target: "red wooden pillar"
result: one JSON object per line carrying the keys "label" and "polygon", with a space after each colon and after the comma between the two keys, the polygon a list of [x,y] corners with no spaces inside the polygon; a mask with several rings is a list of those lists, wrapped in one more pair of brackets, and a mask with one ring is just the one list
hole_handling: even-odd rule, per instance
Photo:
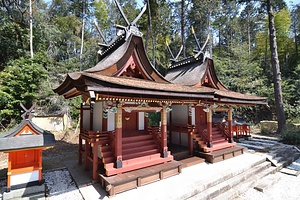
{"label": "red wooden pillar", "polygon": [[98,144],[96,141],[93,145],[93,167],[92,172],[93,170],[92,175],[94,180],[98,179],[98,172],[97,174],[98,168]]}
{"label": "red wooden pillar", "polygon": [[162,153],[162,157],[164,158],[168,157],[167,146],[167,117],[166,106],[164,106],[162,107],[161,116],[161,143]]}
{"label": "red wooden pillar", "polygon": [[39,175],[39,179],[38,177],[40,184],[42,181],[42,149],[37,149],[36,151],[38,158],[38,163],[39,167],[38,165]]}
{"label": "red wooden pillar", "polygon": [[208,108],[209,110],[209,112],[207,112],[207,132],[208,138],[207,147],[213,147],[212,140],[212,111],[210,107]]}
{"label": "red wooden pillar", "polygon": [[169,140],[172,145],[172,130],[173,126],[172,121],[172,109],[169,113]]}
{"label": "red wooden pillar", "polygon": [[232,106],[230,106],[228,112],[228,129],[229,135],[228,142],[231,143],[233,142],[233,137],[232,122]]}
{"label": "red wooden pillar", "polygon": [[[193,155],[193,140],[192,131],[190,131],[188,135],[188,139],[189,143],[188,141],[189,149],[189,154],[192,155]],[[192,110],[192,106],[189,106],[188,109],[188,123],[191,127],[192,125],[192,113],[193,115]]]}
{"label": "red wooden pillar", "polygon": [[116,162],[115,164],[116,168],[122,168],[122,106],[123,105],[119,104],[117,106],[117,111],[115,117],[115,152]]}
{"label": "red wooden pillar", "polygon": [[12,157],[13,153],[9,153],[8,158],[8,162],[7,177],[7,191],[10,191],[11,185],[11,173],[12,161]]}

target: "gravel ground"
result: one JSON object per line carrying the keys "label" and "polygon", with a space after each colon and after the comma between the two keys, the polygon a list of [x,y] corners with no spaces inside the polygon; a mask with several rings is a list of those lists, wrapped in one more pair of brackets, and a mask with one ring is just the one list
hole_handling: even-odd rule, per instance
{"label": "gravel ground", "polygon": [[43,178],[45,179],[45,183],[50,191],[49,195],[47,199],[52,200],[79,200],[83,199],[83,198],[71,176],[68,170],[66,169],[62,169],[64,170],[58,170],[47,172],[43,174]]}

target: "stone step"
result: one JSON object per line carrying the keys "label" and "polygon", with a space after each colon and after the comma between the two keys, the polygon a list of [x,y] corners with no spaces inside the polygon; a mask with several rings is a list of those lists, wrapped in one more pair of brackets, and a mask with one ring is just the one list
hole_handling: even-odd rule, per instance
{"label": "stone step", "polygon": [[282,165],[284,163],[282,161],[285,159],[282,157],[275,157],[271,158],[267,157],[267,160],[271,162],[273,166],[278,167]]}
{"label": "stone step", "polygon": [[242,182],[241,182],[234,187],[231,188],[225,192],[222,193],[214,198],[211,199],[215,200],[225,200],[223,199],[229,200],[234,199],[240,195],[246,192],[249,188],[253,188],[258,182],[260,180],[267,176],[276,172],[276,167],[274,167],[270,166],[270,167],[262,171],[255,174],[256,175],[251,176],[247,179]]}
{"label": "stone step", "polygon": [[267,175],[269,176],[264,177],[260,180],[258,182],[255,186],[254,189],[259,190],[257,191],[263,192],[265,191],[276,183],[281,179],[281,177],[275,174],[270,174],[272,175]]}
{"label": "stone step", "polygon": [[255,166],[248,170],[243,172],[243,173],[236,175],[233,177],[226,179],[225,179],[221,182],[220,183],[210,187],[202,192],[196,195],[189,199],[201,200],[202,199],[210,199],[214,198],[223,193],[238,185],[242,182],[252,177],[271,166],[269,162],[264,162],[260,164]]}

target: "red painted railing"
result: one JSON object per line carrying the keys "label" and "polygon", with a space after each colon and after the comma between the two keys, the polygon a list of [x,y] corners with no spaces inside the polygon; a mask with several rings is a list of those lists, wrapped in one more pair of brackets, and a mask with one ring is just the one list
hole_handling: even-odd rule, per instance
{"label": "red painted railing", "polygon": [[228,125],[227,127],[225,123],[215,123],[215,124],[219,129],[222,134],[227,138],[231,137],[230,136]]}
{"label": "red painted railing", "polygon": [[208,142],[208,135],[207,131],[203,126],[197,125],[189,125],[188,123],[187,128],[188,126],[188,130],[190,133],[191,131],[193,135],[195,134],[199,134],[202,141],[206,143]]}
{"label": "red painted railing", "polygon": [[153,138],[159,149],[163,149],[161,147],[161,128],[158,126],[154,126],[156,127],[148,127],[148,131],[153,137]]}

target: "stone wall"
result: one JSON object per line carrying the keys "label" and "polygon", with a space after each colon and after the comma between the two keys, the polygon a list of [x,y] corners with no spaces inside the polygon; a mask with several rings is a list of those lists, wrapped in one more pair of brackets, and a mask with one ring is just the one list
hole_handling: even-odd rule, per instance
{"label": "stone wall", "polygon": [[45,130],[52,131],[63,131],[69,128],[71,128],[71,119],[65,114],[66,115],[56,116],[36,116],[32,118],[33,123],[34,123],[41,128]]}

